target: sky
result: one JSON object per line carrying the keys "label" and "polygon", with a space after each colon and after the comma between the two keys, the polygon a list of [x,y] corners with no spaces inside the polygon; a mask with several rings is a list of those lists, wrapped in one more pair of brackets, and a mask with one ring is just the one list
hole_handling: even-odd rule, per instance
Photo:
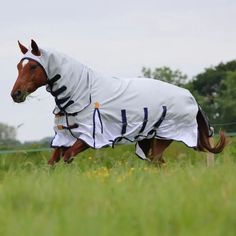
{"label": "sky", "polygon": [[54,101],[50,94],[43,87],[34,92],[23,104],[17,104],[12,101],[10,93],[17,76],[16,66],[22,55],[17,45],[17,39],[28,47],[31,39],[35,40],[41,48],[50,48],[68,54],[102,74],[114,76],[133,77],[141,76],[141,70],[143,66],[153,68],[157,67],[168,66],[173,70],[178,69],[191,78],[201,72],[207,67],[216,65],[221,62],[225,62],[236,59],[236,0],[230,0],[171,0],[108,0],[89,0],[83,1],[79,0],[55,1],[42,0],[38,1],[29,0],[17,1],[8,0],[1,3],[0,14],[0,52],[1,84],[0,88],[1,108],[0,122],[16,127],[18,133],[17,138],[21,141],[31,141],[54,135],[53,126],[53,115]]}

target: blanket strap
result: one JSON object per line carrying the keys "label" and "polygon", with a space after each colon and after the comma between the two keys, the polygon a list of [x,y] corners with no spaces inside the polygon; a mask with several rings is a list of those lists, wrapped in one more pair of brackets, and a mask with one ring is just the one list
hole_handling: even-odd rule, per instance
{"label": "blanket strap", "polygon": [[163,121],[166,115],[167,109],[167,107],[166,106],[162,106],[163,110],[162,114],[158,121],[154,124],[154,128],[158,128],[161,124]]}
{"label": "blanket strap", "polygon": [[71,100],[64,106],[60,108],[64,111],[65,111],[65,109],[74,103],[74,102],[75,101]]}
{"label": "blanket strap", "polygon": [[101,126],[101,133],[103,133],[103,126],[100,112],[98,107],[95,107],[93,115],[93,132],[94,148],[96,148],[96,140],[95,142],[96,138],[96,114],[98,114],[99,121]]}
{"label": "blanket strap", "polygon": [[154,125],[153,127],[155,128],[151,130],[148,132],[148,135],[152,135],[155,136],[156,134],[156,130],[161,124],[165,118],[167,112],[167,108],[166,106],[162,106],[163,110],[162,114],[159,119]]}
{"label": "blanket strap", "polygon": [[54,86],[52,85],[61,78],[61,75],[60,74],[56,74],[55,76],[48,81],[48,83],[50,86]]}
{"label": "blanket strap", "polygon": [[51,94],[55,97],[56,97],[67,89],[66,86],[63,86],[61,87],[55,91],[52,91]]}
{"label": "blanket strap", "polygon": [[121,135],[124,135],[126,133],[127,125],[127,120],[126,111],[127,110],[123,109],[121,111],[122,124]]}
{"label": "blanket strap", "polygon": [[70,97],[66,97],[64,98],[60,98],[62,99],[55,98],[55,101],[57,105],[60,105],[64,103],[70,99]]}
{"label": "blanket strap", "polygon": [[58,130],[68,130],[77,128],[80,126],[76,123],[72,125],[67,126],[69,127],[61,125],[57,125]]}
{"label": "blanket strap", "polygon": [[142,108],[144,109],[144,118],[142,126],[139,132],[139,134],[143,132],[145,130],[148,120],[148,108],[146,107]]}

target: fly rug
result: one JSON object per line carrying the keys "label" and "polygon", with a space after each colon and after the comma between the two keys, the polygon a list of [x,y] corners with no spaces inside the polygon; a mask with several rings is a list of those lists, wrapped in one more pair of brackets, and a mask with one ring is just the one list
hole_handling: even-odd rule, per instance
{"label": "fly rug", "polygon": [[145,78],[129,78],[107,77],[99,74],[68,56],[52,50],[46,50],[39,48],[36,42],[32,40],[29,49],[19,43],[23,56],[18,65],[18,77],[11,93],[14,102],[23,102],[27,96],[39,87],[46,85],[46,89],[54,97],[56,106],[53,112],[55,116],[55,136],[52,142],[52,147],[55,148],[48,163],[52,165],[59,161],[62,156],[65,162],[70,162],[75,155],[90,147],[97,149],[118,144],[136,142],[136,154],[141,158],[159,164],[164,162],[162,155],[164,151],[172,141],[180,141],[190,147],[200,151],[207,151],[213,153],[218,153],[222,151],[226,144],[225,134],[221,131],[219,141],[215,146],[211,144],[210,140],[213,133],[207,118],[192,95],[188,90],[157,80]]}

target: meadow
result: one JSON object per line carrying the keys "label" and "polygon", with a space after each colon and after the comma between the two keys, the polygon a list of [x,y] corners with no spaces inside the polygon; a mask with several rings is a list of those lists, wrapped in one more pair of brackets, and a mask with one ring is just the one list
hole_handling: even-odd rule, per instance
{"label": "meadow", "polygon": [[54,167],[49,167],[46,162],[50,155],[49,151],[32,153],[22,152],[11,154],[1,154],[0,159],[0,236],[32,236],[109,235],[197,235],[201,236],[210,235],[236,235],[236,139],[232,139],[230,144],[223,153],[217,156],[214,167],[207,168],[205,154],[196,152],[179,143],[172,144],[165,154],[166,165],[161,168],[157,168],[148,162],[139,159],[134,155],[134,145],[118,146],[114,149],[90,150],[80,154],[70,165],[61,162]]}

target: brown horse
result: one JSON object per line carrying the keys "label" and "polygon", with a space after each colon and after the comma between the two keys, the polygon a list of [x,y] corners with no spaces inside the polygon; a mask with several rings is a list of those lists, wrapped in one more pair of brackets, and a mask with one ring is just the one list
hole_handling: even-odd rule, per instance
{"label": "brown horse", "polygon": [[[18,72],[18,77],[16,81],[12,90],[11,95],[14,101],[18,103],[24,102],[27,96],[39,88],[39,87],[44,86],[49,84],[49,79],[46,72],[44,67],[37,61],[36,57],[40,57],[42,53],[37,44],[32,39],[31,44],[31,49],[27,48],[18,42],[21,52],[25,55],[31,50],[30,54],[31,53],[36,59],[32,58],[25,58],[20,61],[17,66]],[[207,118],[204,114],[201,109],[199,109],[196,117],[198,128],[198,142],[196,147],[194,147],[196,150],[201,151],[213,153],[221,153],[226,145],[226,138],[224,132],[220,132],[220,138],[216,145],[212,146],[210,140],[212,135],[212,131],[208,122]],[[145,138],[137,141],[139,145],[142,149],[146,156],[148,156],[151,161],[155,163],[160,164],[164,162],[162,155],[166,148],[170,145],[173,140],[161,139],[157,139],[154,137],[149,138]],[[70,162],[74,156],[90,147],[86,142],[79,138],[73,144],[69,147],[56,147],[53,152],[51,157],[48,162],[48,163],[52,165],[59,161],[62,156],[65,162]],[[61,116],[66,115],[59,112],[56,116]]]}

